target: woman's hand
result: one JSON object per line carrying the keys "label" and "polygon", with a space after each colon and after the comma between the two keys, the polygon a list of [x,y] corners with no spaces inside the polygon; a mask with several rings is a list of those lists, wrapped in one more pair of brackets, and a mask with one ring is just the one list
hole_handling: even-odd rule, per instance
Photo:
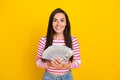
{"label": "woman's hand", "polygon": [[55,59],[51,61],[51,65],[52,67],[60,69],[65,68],[70,68],[70,64],[65,64],[59,59],[61,58],[55,58]]}
{"label": "woman's hand", "polygon": [[51,61],[53,67],[58,68],[63,68],[63,64],[61,60],[59,59],[61,58],[55,58],[55,59]]}

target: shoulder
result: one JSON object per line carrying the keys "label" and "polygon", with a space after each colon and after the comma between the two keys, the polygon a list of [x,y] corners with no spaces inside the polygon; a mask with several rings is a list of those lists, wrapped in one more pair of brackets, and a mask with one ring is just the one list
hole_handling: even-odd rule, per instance
{"label": "shoulder", "polygon": [[44,42],[46,41],[46,36],[42,36],[40,39],[40,43],[41,41]]}
{"label": "shoulder", "polygon": [[71,35],[72,41],[72,45],[75,46],[79,46],[79,42],[77,38],[78,37],[72,36]]}
{"label": "shoulder", "polygon": [[76,37],[72,35],[71,37],[72,41],[77,40],[77,37]]}
{"label": "shoulder", "polygon": [[46,40],[46,36],[43,36],[39,39]]}

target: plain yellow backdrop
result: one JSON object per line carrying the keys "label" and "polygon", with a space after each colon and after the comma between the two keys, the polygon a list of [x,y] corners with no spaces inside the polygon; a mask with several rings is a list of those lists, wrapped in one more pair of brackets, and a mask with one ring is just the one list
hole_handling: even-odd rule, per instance
{"label": "plain yellow backdrop", "polygon": [[65,10],[70,18],[72,35],[76,36],[79,40],[82,63],[81,67],[77,69],[73,69],[72,72],[74,79],[75,80],[120,80],[120,1],[118,0],[0,0],[0,80],[42,80],[43,72],[44,74],[44,69],[41,69],[36,66],[36,58],[38,42],[41,36],[42,36],[46,35],[48,20],[51,12],[56,8],[61,8]]}

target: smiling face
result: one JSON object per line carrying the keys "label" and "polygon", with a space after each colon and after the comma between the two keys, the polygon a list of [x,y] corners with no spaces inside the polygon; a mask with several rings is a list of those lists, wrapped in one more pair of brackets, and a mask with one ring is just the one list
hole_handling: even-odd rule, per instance
{"label": "smiling face", "polygon": [[62,13],[56,13],[53,19],[52,25],[54,30],[56,34],[63,34],[66,24],[66,18],[64,14]]}

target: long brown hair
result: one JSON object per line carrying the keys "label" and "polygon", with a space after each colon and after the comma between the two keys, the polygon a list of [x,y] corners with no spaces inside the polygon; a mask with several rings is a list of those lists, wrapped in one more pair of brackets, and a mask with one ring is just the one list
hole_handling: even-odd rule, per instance
{"label": "long brown hair", "polygon": [[[46,42],[45,49],[49,47],[47,46],[51,46],[53,42],[53,36],[55,32],[52,26],[54,15],[55,17],[55,14],[59,13],[63,13],[65,16],[66,20],[66,24],[65,29],[63,33],[64,35],[65,45],[70,48],[72,49],[72,42],[71,35],[70,22],[68,17],[65,11],[59,8],[55,9],[51,14],[49,20],[48,28],[46,36]],[[71,62],[73,58],[73,55],[70,60]]]}

